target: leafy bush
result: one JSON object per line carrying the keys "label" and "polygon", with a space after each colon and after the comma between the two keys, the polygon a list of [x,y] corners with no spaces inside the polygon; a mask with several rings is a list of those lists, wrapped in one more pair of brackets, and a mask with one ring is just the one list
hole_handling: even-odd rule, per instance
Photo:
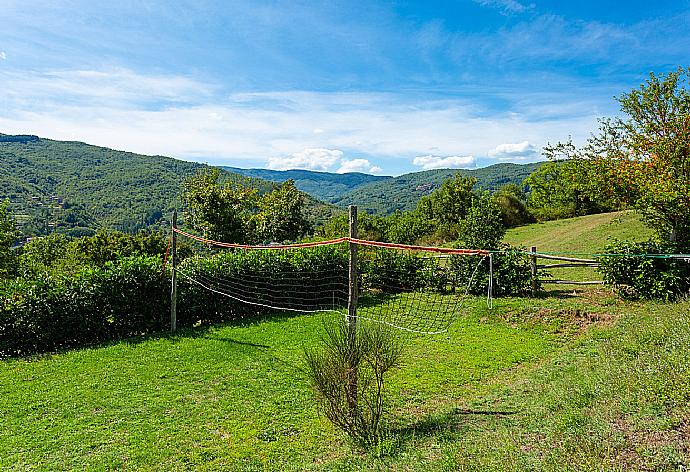
{"label": "leafy bush", "polygon": [[384,401],[386,374],[398,365],[403,352],[402,345],[389,328],[376,324],[358,323],[356,333],[350,330],[346,322],[342,319],[337,322],[326,326],[326,335],[322,340],[322,348],[305,351],[307,371],[325,416],[336,426],[345,432],[359,446],[369,448],[379,443],[382,431],[382,421],[386,405]]}
{"label": "leafy bush", "polygon": [[[504,252],[493,254],[493,296],[525,295],[530,293],[532,277],[529,256],[521,252],[526,249],[505,244],[498,247]],[[469,293],[477,295],[486,293],[489,281],[489,263],[488,258],[480,263],[486,256],[473,256],[455,255],[450,258],[450,267],[451,277],[456,280],[459,287],[464,283],[469,285]],[[475,278],[469,282],[476,270]]]}
{"label": "leafy bush", "polygon": [[[232,281],[235,290],[249,290],[252,303],[271,305],[272,292],[265,287],[280,288],[290,284],[290,290],[280,294],[281,306],[302,306],[306,303],[322,303],[326,300],[343,300],[343,289],[348,283],[348,252],[344,246],[326,246],[301,250],[279,251],[264,250],[252,251],[228,251],[208,257],[198,257],[184,260],[179,271],[189,276],[180,278],[179,302],[180,310],[177,321],[183,324],[199,322],[214,322],[246,317],[266,310],[257,305],[251,305],[207,290],[195,283],[191,279]],[[327,290],[332,290],[331,296],[325,293],[318,294],[318,299],[304,298],[314,293],[314,287],[323,287],[324,277],[333,282]],[[267,285],[253,291],[247,286],[253,281],[260,281]],[[331,308],[332,305],[311,308]]]}
{"label": "leafy bush", "polygon": [[671,300],[690,293],[690,261],[678,259],[639,257],[646,254],[668,254],[688,252],[687,248],[671,242],[648,241],[644,242],[615,242],[606,246],[605,254],[617,254],[623,256],[602,256],[598,258],[599,264],[599,270],[603,275],[605,283],[613,285],[624,297]]}
{"label": "leafy bush", "polygon": [[161,264],[159,258],[140,256],[107,263],[103,268],[85,268],[70,276],[42,274],[32,280],[22,280],[8,281],[0,286],[0,355],[23,355],[39,352],[83,345],[160,330],[165,327],[169,311],[169,280],[161,276]]}
{"label": "leafy bush", "polygon": [[[361,289],[373,289],[385,293],[399,293],[437,286],[440,281],[435,282],[433,279],[434,271],[438,266],[437,260],[426,258],[417,253],[399,251],[383,249],[377,249],[372,251],[361,252],[359,268],[361,279]],[[437,276],[442,271],[436,271]]]}

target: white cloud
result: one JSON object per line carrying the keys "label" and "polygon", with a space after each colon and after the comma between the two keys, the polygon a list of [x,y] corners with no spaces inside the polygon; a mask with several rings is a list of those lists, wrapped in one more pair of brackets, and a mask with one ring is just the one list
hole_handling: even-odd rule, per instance
{"label": "white cloud", "polygon": [[[254,166],[265,165],[266,156],[272,156],[271,165],[275,168],[295,167],[336,170],[346,154],[377,156],[371,167],[383,167],[387,172],[408,170],[410,161],[416,156],[432,156],[426,166],[458,167],[474,164],[457,155],[459,148],[468,156],[487,156],[487,144],[530,142],[539,145],[572,135],[575,142],[582,142],[596,126],[596,117],[607,114],[594,94],[566,99],[554,93],[522,93],[509,112],[483,109],[470,99],[412,99],[406,94],[378,93],[331,93],[302,91],[238,94],[223,98],[217,96],[215,86],[184,76],[147,76],[129,70],[109,71],[72,71],[14,74],[0,70],[0,87],[3,91],[3,105],[0,109],[0,132],[33,134],[54,139],[74,140],[147,154],[159,154],[222,165]],[[442,159],[448,159],[442,164],[433,164]],[[517,160],[526,160],[521,156],[512,156]]]}
{"label": "white cloud", "polygon": [[5,52],[4,51],[0,51],[0,60],[6,60],[7,57]]}
{"label": "white cloud", "polygon": [[498,9],[505,13],[521,13],[536,6],[534,4],[526,5],[515,0],[473,0],[477,3],[481,5]]}
{"label": "white cloud", "polygon": [[528,142],[530,141],[523,141],[519,143],[505,143],[497,146],[488,152],[489,156],[502,160],[522,160],[538,156],[537,148]]}
{"label": "white cloud", "polygon": [[381,171],[381,167],[373,166],[368,159],[357,158],[359,159],[346,160],[342,160],[340,168],[335,172],[339,173],[360,172],[373,174]]}
{"label": "white cloud", "polygon": [[308,170],[327,171],[333,167],[343,157],[343,152],[339,150],[334,150],[319,148],[308,149],[283,157],[270,157],[268,163],[268,168],[276,170],[304,169]]}
{"label": "white cloud", "polygon": [[426,170],[445,168],[466,168],[475,166],[476,160],[474,156],[450,156],[444,157],[432,155],[427,155],[425,156],[419,156],[414,158],[413,163],[414,165],[419,166]]}

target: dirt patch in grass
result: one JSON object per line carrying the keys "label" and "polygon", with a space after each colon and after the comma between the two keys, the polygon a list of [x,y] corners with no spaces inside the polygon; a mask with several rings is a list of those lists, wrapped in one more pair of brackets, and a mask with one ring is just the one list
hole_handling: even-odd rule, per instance
{"label": "dirt patch in grass", "polygon": [[612,431],[623,436],[625,444],[612,459],[612,463],[621,466],[625,470],[653,471],[690,465],[690,417],[684,417],[677,425],[667,430],[660,431],[656,430],[637,430],[624,418],[617,418],[612,425]]}
{"label": "dirt patch in grass", "polygon": [[515,310],[509,310],[499,316],[504,320],[514,326],[520,323],[540,324],[551,326],[556,333],[567,332],[582,332],[593,325],[605,327],[613,325],[618,318],[618,314],[604,313],[577,308],[562,308],[558,309],[550,308],[535,308]]}

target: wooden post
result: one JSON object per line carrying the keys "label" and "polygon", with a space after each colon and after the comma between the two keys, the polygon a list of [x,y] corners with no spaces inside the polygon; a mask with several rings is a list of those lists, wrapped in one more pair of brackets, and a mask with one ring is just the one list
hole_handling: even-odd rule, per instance
{"label": "wooden post", "polygon": [[176,332],[177,311],[177,255],[176,251],[177,233],[174,231],[177,227],[177,211],[175,210],[173,214],[172,225],[172,244],[171,242],[172,250],[172,276],[171,299],[170,329],[173,334]]}
{"label": "wooden post", "polygon": [[531,248],[530,262],[531,266],[531,273],[532,281],[531,279],[532,291],[532,298],[537,296],[538,289],[537,266],[537,258],[536,253],[537,249],[534,245]]}
{"label": "wooden post", "polygon": [[[356,329],[356,318],[358,294],[357,254],[357,245],[349,243],[349,283],[348,306],[348,325],[352,334]],[[358,239],[358,234],[357,207],[352,204],[349,208],[349,234],[350,238]]]}
{"label": "wooden post", "polygon": [[[359,357],[352,354],[356,348],[357,334],[357,320],[356,316],[357,312],[358,290],[357,257],[357,245],[349,242],[349,283],[348,306],[347,322],[348,328],[348,340],[350,353],[349,357],[351,361]],[[355,418],[358,406],[358,369],[356,364],[350,364],[349,375],[347,386],[347,399],[350,415]],[[354,239],[358,239],[357,214],[357,207],[352,204],[349,208],[349,236]]]}

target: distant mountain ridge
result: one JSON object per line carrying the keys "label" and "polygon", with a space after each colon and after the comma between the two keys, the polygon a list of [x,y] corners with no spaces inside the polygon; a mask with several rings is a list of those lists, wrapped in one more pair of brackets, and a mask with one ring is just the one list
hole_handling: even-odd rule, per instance
{"label": "distant mountain ridge", "polygon": [[304,170],[292,170],[282,171],[259,169],[244,169],[233,167],[223,167],[232,172],[251,177],[277,182],[293,179],[297,188],[321,200],[343,207],[350,205],[356,205],[370,213],[388,214],[399,211],[413,210],[421,197],[432,192],[440,186],[444,180],[458,173],[463,175],[478,178],[476,187],[492,192],[509,183],[521,185],[524,179],[539,167],[541,163],[520,164],[508,163],[501,163],[478,169],[439,169],[410,173],[395,177],[370,175],[361,173],[350,173],[342,174]]}
{"label": "distant mountain ridge", "polygon": [[339,199],[331,202],[339,206],[356,205],[360,208],[370,213],[389,214],[398,210],[403,211],[413,210],[422,196],[429,194],[441,186],[442,182],[458,173],[468,177],[475,177],[477,181],[475,188],[494,192],[504,185],[509,184],[523,185],[524,179],[536,170],[542,163],[538,162],[529,164],[500,163],[477,169],[439,169],[410,173],[380,181],[367,183],[344,195]]}
{"label": "distant mountain ridge", "polygon": [[[25,227],[32,227],[34,232],[49,232],[56,229],[73,234],[102,227],[131,231],[153,227],[158,228],[166,227],[173,210],[180,208],[181,181],[206,165],[162,156],[149,156],[76,142],[51,140],[32,136],[0,134],[0,201],[9,199],[20,223]],[[323,222],[339,210],[307,196],[307,212],[312,222]],[[258,178],[250,178],[249,185],[266,192],[272,188],[272,183]],[[222,179],[244,179],[240,175],[222,170]]]}
{"label": "distant mountain ridge", "polygon": [[325,202],[331,202],[338,201],[345,194],[369,183],[389,179],[389,176],[378,176],[362,173],[342,173],[342,174],[295,169],[282,171],[256,168],[247,169],[226,166],[222,167],[231,172],[250,177],[276,182],[283,182],[290,179],[294,180],[297,188],[302,191],[311,195],[316,198]]}

